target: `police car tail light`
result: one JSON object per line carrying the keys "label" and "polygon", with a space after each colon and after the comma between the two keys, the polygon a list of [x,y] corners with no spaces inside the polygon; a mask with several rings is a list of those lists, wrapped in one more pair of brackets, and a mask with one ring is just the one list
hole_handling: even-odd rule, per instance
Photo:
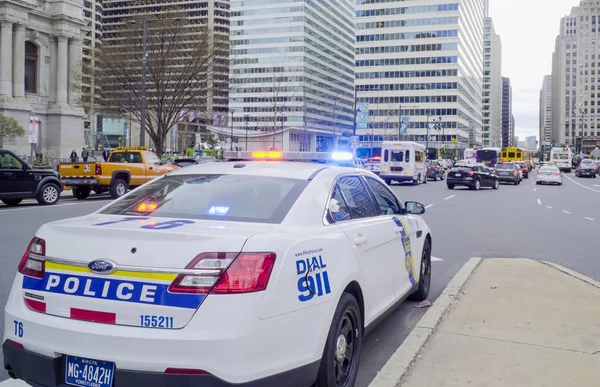
{"label": "police car tail light", "polygon": [[186,269],[197,270],[201,273],[192,275],[182,274],[177,277],[169,287],[168,291],[172,293],[180,293],[205,294],[209,293],[216,283],[238,254],[239,253],[202,253],[192,260],[186,267]]}
{"label": "police car tail light", "polygon": [[34,237],[31,241],[26,250],[18,267],[18,272],[24,275],[37,278],[44,278],[45,274],[45,262],[42,260],[36,259],[30,256],[31,253],[35,254],[38,256],[45,256],[45,252],[46,244],[44,239]]}
{"label": "police car tail light", "polygon": [[269,281],[274,265],[276,257],[276,253],[241,253],[234,261],[221,277],[211,293],[216,294],[235,294],[256,292],[265,290]]}

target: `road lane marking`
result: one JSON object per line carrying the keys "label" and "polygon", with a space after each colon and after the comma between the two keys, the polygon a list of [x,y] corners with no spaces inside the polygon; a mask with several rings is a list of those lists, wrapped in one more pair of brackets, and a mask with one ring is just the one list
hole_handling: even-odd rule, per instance
{"label": "road lane marking", "polygon": [[571,214],[571,212],[565,211],[561,211],[566,214]]}
{"label": "road lane marking", "polygon": [[546,208],[551,209],[552,209],[554,208],[550,206],[546,206]]}
{"label": "road lane marking", "polygon": [[443,259],[437,257],[433,257],[432,255],[431,260],[432,262],[436,262],[443,261]]}
{"label": "road lane marking", "polygon": [[572,179],[565,174],[564,176],[569,180],[578,185],[589,190],[600,194],[600,191],[594,189],[584,185]]}
{"label": "road lane marking", "polygon": [[595,219],[594,218],[586,217],[583,218],[587,220],[594,221]]}
{"label": "road lane marking", "polygon": [[600,187],[600,185],[592,185],[595,187]]}
{"label": "road lane marking", "polygon": [[0,215],[1,214],[5,212],[19,211],[31,209],[50,209],[65,206],[69,206],[85,204],[90,204],[98,202],[96,201],[90,201],[86,202],[68,203],[63,204],[49,205],[43,205],[25,206],[17,208],[5,209],[1,209],[6,207],[0,207]]}
{"label": "road lane marking", "polygon": [[457,195],[452,195],[444,199],[446,201],[455,197]]}
{"label": "road lane marking", "polygon": [[535,193],[537,191],[535,187],[533,190]]}
{"label": "road lane marking", "polygon": [[434,206],[434,204],[430,204],[426,206],[425,205],[425,209],[428,209]]}
{"label": "road lane marking", "polygon": [[542,203],[540,199],[538,197],[537,202],[539,205],[542,205]]}

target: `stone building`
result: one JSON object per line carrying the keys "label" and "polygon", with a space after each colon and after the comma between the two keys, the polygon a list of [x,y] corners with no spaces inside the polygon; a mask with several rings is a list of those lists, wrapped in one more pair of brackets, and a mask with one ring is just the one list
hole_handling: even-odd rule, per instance
{"label": "stone building", "polygon": [[79,81],[81,74],[82,30],[84,26],[81,4],[59,0],[0,0],[0,114],[15,118],[26,130],[26,135],[11,143],[0,144],[0,146],[14,151],[20,155],[29,156],[30,150],[28,131],[30,118],[32,114],[39,118],[39,126],[35,151],[47,158],[67,158],[74,148],[79,154],[84,143],[83,111],[80,107],[81,97],[81,87]]}

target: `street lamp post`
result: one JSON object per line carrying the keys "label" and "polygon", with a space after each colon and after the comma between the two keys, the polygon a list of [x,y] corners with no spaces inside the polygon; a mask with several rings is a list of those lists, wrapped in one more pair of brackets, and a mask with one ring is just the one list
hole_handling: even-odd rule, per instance
{"label": "street lamp post", "polygon": [[245,128],[246,132],[245,145],[245,150],[248,151],[248,131],[249,119],[248,115],[245,115]]}
{"label": "street lamp post", "polygon": [[148,20],[147,16],[144,16],[143,21],[143,43],[142,66],[142,80],[141,101],[140,124],[140,146],[145,146],[145,137],[146,115],[146,89],[147,67],[147,28]]}
{"label": "street lamp post", "polygon": [[230,151],[233,151],[233,140],[234,120],[234,116],[235,110],[231,110],[231,123],[230,128],[231,126],[230,146]]}
{"label": "street lamp post", "polygon": [[427,115],[426,130],[426,146],[425,157],[425,161],[429,160],[428,159],[428,154],[429,136],[429,118],[430,116],[428,111]]}

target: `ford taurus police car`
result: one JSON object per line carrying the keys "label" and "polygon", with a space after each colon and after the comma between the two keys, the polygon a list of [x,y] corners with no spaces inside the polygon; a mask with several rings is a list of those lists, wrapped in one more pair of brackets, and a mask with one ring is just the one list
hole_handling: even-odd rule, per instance
{"label": "ford taurus police car", "polygon": [[[368,171],[326,163],[275,161],[294,159],[294,155],[275,152],[233,153],[237,161],[191,166],[157,178],[90,215],[46,224],[38,230],[22,257],[5,310],[4,365],[11,377],[21,379],[35,386],[94,386],[98,387],[153,386],[353,386],[357,374],[363,333],[375,320],[407,296],[420,301],[428,296],[431,276],[431,231],[419,214],[425,213],[421,203],[402,203],[376,175]],[[296,159],[310,160],[320,157],[295,154]],[[253,157],[270,161],[249,161]]]}

